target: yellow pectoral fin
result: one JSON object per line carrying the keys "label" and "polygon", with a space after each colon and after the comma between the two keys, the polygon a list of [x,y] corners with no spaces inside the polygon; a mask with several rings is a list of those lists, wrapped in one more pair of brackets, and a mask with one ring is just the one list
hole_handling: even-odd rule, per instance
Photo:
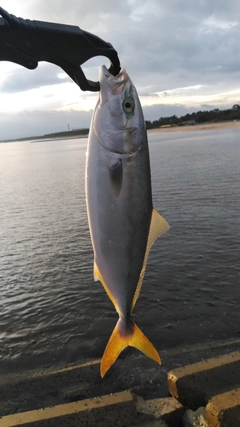
{"label": "yellow pectoral fin", "polygon": [[131,321],[131,329],[124,332],[121,329],[121,320],[120,318],[108,342],[102,358],[100,369],[100,373],[102,378],[108,370],[113,364],[115,362],[119,355],[126,347],[131,346],[136,348],[155,361],[160,364],[161,362],[158,352],[152,344],[139,328],[138,328],[136,324]]}
{"label": "yellow pectoral fin", "polygon": [[153,208],[148,238],[143,265],[139,278],[138,284],[135,292],[131,308],[131,313],[137,300],[138,299],[142,284],[147,264],[148,258],[150,251],[151,248],[156,239],[170,229],[170,227],[167,221],[159,214],[157,210]]}

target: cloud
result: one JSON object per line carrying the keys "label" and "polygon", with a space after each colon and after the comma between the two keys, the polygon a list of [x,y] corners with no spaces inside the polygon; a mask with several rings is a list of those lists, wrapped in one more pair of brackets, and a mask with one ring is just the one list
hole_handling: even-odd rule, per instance
{"label": "cloud", "polygon": [[143,107],[144,114],[145,120],[148,120],[153,121],[152,116],[156,120],[157,120],[162,117],[170,117],[174,115],[178,117],[180,117],[190,113],[202,110],[211,110],[215,108],[215,106],[207,104],[203,106],[197,105],[190,107],[188,107],[182,104],[157,104],[155,105]]}
{"label": "cloud", "polygon": [[62,78],[61,68],[50,64],[40,64],[36,70],[30,70],[23,68],[17,68],[8,73],[5,79],[1,81],[0,90],[3,93],[14,93],[28,91],[28,90],[40,88],[44,86],[51,86],[57,84],[65,83],[66,81],[70,81],[72,80],[65,75],[67,77]]}
{"label": "cloud", "polygon": [[[66,2],[61,0],[56,3],[45,0],[32,0],[25,9],[31,19],[39,19],[76,25],[98,35],[106,40],[111,42],[118,51],[123,64],[137,76],[146,72],[158,72],[164,80],[168,80],[181,73],[181,80],[186,82],[190,72],[195,71],[195,80],[199,77],[202,69],[210,70],[216,65],[221,65],[225,68],[229,63],[228,59],[232,56],[232,50],[237,43],[237,35],[239,31],[239,24],[236,19],[239,8],[238,2],[234,0],[229,4],[220,0],[194,2],[187,0],[183,3],[176,0],[169,2],[154,0],[142,0],[134,1],[124,0],[117,2],[90,0],[86,2],[79,2],[75,0],[69,0],[66,9]],[[208,31],[202,30],[211,29],[212,33],[210,38]],[[227,57],[223,53],[227,47]],[[224,40],[222,30],[227,29],[224,33]]]}
{"label": "cloud", "polygon": [[[161,0],[124,0],[117,2],[90,0],[86,2],[79,2],[75,0],[69,0],[66,7],[66,1],[50,2],[46,0],[32,0],[25,9],[26,17],[64,23],[79,26],[102,37],[105,41],[110,41],[118,51],[122,63],[136,79],[147,79],[158,74],[162,89],[173,86],[170,82],[177,78],[178,82],[175,86],[188,86],[188,80],[192,80],[190,85],[202,83],[198,81],[204,79],[204,83],[211,81],[211,74],[222,76],[227,71],[231,72],[233,68],[233,50],[237,48],[239,32],[239,23],[236,19],[239,11],[238,1],[234,0],[229,4],[221,0],[194,2],[187,0],[183,3],[176,0],[169,2]],[[207,33],[211,28],[212,34]]]}
{"label": "cloud", "polygon": [[92,114],[92,111],[85,112],[81,111],[82,112],[71,110],[73,111],[24,111],[20,113],[10,114],[6,115],[5,113],[0,114],[0,121],[1,125],[0,130],[0,140],[21,138],[42,135],[50,133],[59,132],[68,130],[68,123],[71,129],[89,128]]}
{"label": "cloud", "polygon": [[237,22],[235,21],[225,21],[218,19],[213,16],[208,16],[204,21],[202,25],[202,31],[209,34],[212,34],[220,29],[222,31],[227,31],[231,29],[237,25]]}
{"label": "cloud", "polygon": [[[168,2],[164,0],[121,0],[121,2],[92,0],[85,1],[71,0],[66,1],[32,0],[28,2],[21,0],[1,0],[1,5],[9,12],[25,18],[76,25],[110,42],[118,52],[122,64],[127,70],[141,96],[151,100],[151,93],[156,95],[152,97],[153,103],[171,103],[176,110],[178,104],[190,109],[195,104],[197,109],[202,104],[221,106],[237,102],[240,86],[240,64],[239,49],[240,27],[240,0],[227,1],[223,0],[204,0],[198,1],[186,0],[182,2],[175,0]],[[52,87],[71,80],[62,80],[58,77],[62,69],[42,63],[35,71],[19,70],[7,76],[0,86],[1,93],[6,92],[10,94],[21,91],[26,93],[30,90],[44,87],[49,88],[49,101],[53,93]],[[97,80],[99,67],[104,63],[108,65],[108,59],[97,57],[83,66],[88,79]],[[173,91],[177,88],[186,88],[192,86],[200,86],[198,90],[193,91],[187,99],[186,92],[178,93],[178,101],[170,100]],[[64,98],[57,97],[60,109],[64,103]],[[45,88],[45,97],[48,98],[48,92]],[[163,96],[156,97],[159,92]],[[209,104],[209,94],[212,98]],[[197,95],[202,99],[197,101]],[[154,106],[152,114],[156,111]],[[86,93],[86,98],[91,94]]]}

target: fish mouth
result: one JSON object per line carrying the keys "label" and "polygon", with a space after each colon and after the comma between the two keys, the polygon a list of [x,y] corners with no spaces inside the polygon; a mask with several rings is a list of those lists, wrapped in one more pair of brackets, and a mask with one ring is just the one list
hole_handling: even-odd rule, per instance
{"label": "fish mouth", "polygon": [[104,85],[107,83],[110,89],[112,94],[117,95],[118,95],[123,92],[124,88],[126,84],[129,79],[129,77],[125,69],[121,69],[119,73],[115,76],[111,74],[105,65],[104,64],[101,68],[100,75],[100,86]]}

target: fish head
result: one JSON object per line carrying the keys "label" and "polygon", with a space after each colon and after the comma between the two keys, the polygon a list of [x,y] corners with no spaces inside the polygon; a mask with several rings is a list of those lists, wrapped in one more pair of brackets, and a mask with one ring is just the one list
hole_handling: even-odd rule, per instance
{"label": "fish head", "polygon": [[100,73],[100,88],[99,99],[94,113],[93,122],[93,129],[101,145],[106,149],[112,152],[120,154],[132,154],[140,150],[143,144],[146,140],[146,130],[144,118],[141,106],[136,89],[124,68],[116,77],[112,75],[105,66],[102,66]]}

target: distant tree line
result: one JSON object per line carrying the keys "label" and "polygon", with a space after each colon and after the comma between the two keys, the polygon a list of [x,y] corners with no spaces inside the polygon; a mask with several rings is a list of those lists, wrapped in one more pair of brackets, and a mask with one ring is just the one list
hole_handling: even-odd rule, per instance
{"label": "distant tree line", "polygon": [[88,135],[89,131],[89,129],[87,128],[80,128],[82,129],[78,129],[66,131],[52,133],[43,135],[43,136],[37,138],[57,138],[79,136]]}
{"label": "distant tree line", "polygon": [[209,111],[201,111],[190,113],[180,117],[180,118],[175,115],[168,117],[162,117],[157,120],[151,121],[146,120],[146,125],[147,129],[151,129],[158,128],[162,126],[173,125],[182,125],[187,124],[192,122],[192,124],[197,123],[218,122],[227,121],[240,120],[240,104],[234,104],[231,109],[222,110],[218,109],[214,109]]}
{"label": "distant tree line", "polygon": [[12,139],[0,140],[0,142],[4,142],[25,141],[34,140],[49,139],[65,138],[83,136],[88,136],[89,130],[88,128],[82,128],[80,129],[59,132],[58,132],[35,136],[27,137]]}
{"label": "distant tree line", "polygon": [[[188,124],[229,121],[240,120],[240,104],[234,104],[231,109],[222,110],[218,109],[214,109],[209,111],[201,111],[190,113],[180,117],[174,115],[170,117],[162,117],[157,120],[151,121],[147,120],[146,125],[147,129],[154,129],[158,128],[162,126],[177,126]],[[79,129],[59,132],[47,134],[39,136],[34,136],[22,138],[13,139],[5,140],[0,140],[0,142],[31,140],[59,138],[67,138],[72,137],[83,136],[87,136],[89,132],[88,128]]]}

